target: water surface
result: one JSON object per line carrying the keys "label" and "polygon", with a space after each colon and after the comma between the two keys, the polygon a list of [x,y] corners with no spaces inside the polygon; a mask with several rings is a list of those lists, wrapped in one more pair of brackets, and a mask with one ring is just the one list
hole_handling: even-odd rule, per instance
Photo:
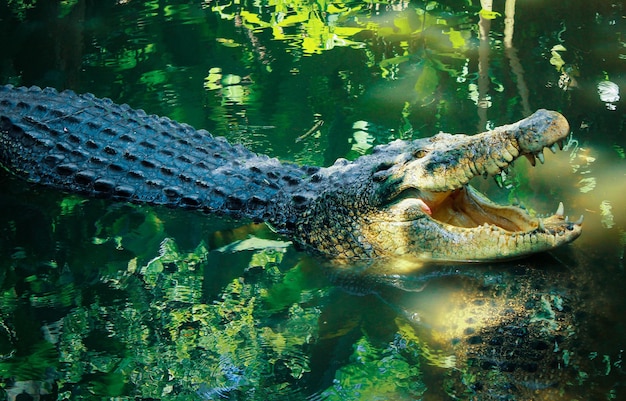
{"label": "water surface", "polygon": [[626,191],[626,118],[623,95],[626,85],[626,13],[621,2],[505,2],[487,10],[478,2],[375,2],[75,1],[13,1],[0,5],[0,82],[88,92],[202,128],[259,152],[300,163],[329,166],[337,157],[354,158],[389,140],[428,137],[440,131],[473,133],[521,119],[540,107],[558,110],[569,119],[572,132],[565,149],[534,168],[521,159],[500,190],[491,180],[472,183],[502,202],[520,202],[536,213],[553,212],[561,200],[572,217],[585,216],[583,237],[563,249],[524,260],[491,265],[420,266],[406,261],[345,269],[319,264],[262,225],[160,208],[114,204],[27,185],[2,172],[0,182],[0,388],[11,401],[20,395],[53,399],[412,400],[561,400],[626,399],[623,350],[626,345],[624,256],[626,239],[623,195]]}

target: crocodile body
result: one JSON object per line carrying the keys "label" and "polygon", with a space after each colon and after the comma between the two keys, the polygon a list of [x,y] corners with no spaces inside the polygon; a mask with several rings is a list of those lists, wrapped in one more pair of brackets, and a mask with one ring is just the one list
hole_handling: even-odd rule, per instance
{"label": "crocodile body", "polygon": [[570,242],[581,234],[581,222],[566,221],[561,206],[554,215],[544,218],[532,217],[518,207],[496,205],[467,184],[474,176],[496,176],[520,156],[527,156],[533,163],[546,146],[554,151],[570,131],[566,119],[556,112],[541,110],[519,122],[473,136],[443,134],[413,141],[397,141],[376,147],[371,155],[363,156],[352,162],[341,159],[328,167],[299,166],[254,153],[186,125],[87,94],[78,95],[70,91],[58,92],[54,89],[16,88],[8,85],[0,88],[0,164],[13,173],[32,182],[88,195],[124,201],[181,207],[266,222],[305,248],[334,260],[365,259],[404,255],[424,260],[480,261],[514,258],[551,249]]}

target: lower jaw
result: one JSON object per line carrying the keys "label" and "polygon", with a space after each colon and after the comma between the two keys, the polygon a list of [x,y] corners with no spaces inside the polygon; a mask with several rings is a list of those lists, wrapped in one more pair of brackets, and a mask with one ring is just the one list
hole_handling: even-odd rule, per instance
{"label": "lower jaw", "polygon": [[493,226],[482,226],[469,232],[450,234],[445,244],[424,254],[429,259],[436,261],[477,262],[503,261],[522,258],[537,253],[549,251],[571,242],[580,235],[580,228],[560,234],[553,235],[545,233],[529,232],[521,232],[509,233]]}
{"label": "lower jaw", "polygon": [[490,201],[487,197],[470,186],[465,186],[461,188],[453,191],[442,201],[436,207],[432,207],[433,212],[431,218],[443,223],[462,228],[475,228],[485,225],[492,225],[511,233],[516,232],[520,233],[526,231],[530,231],[538,227],[538,220],[529,215],[522,209],[512,206],[502,206]]}

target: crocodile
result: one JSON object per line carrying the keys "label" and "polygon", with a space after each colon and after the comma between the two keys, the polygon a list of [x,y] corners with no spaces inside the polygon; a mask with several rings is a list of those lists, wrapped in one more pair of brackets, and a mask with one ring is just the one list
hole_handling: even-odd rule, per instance
{"label": "crocodile", "polygon": [[232,145],[223,138],[164,117],[160,117],[89,94],[6,85],[0,88],[0,164],[8,171],[31,182],[91,196],[123,201],[200,210],[269,224],[276,232],[292,239],[300,248],[336,261],[370,260],[403,255],[418,260],[453,261],[490,261],[516,258],[552,249],[575,240],[581,234],[582,220],[572,221],[565,217],[562,202],[554,214],[547,217],[533,216],[521,207],[495,204],[468,183],[476,176],[495,176],[508,169],[515,160],[525,155],[532,163],[544,161],[543,150],[561,148],[569,132],[568,120],[557,112],[542,109],[515,123],[474,135],[440,133],[431,137],[412,141],[398,140],[374,147],[372,153],[350,161],[341,158],[329,167],[304,166],[253,153],[241,145]]}

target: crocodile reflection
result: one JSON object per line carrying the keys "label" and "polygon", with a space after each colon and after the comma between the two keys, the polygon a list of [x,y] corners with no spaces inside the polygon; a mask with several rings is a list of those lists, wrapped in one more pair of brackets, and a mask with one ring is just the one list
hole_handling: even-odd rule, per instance
{"label": "crocodile reflection", "polygon": [[[375,294],[396,313],[395,323],[400,332],[410,332],[419,341],[423,362],[434,367],[424,368],[433,371],[428,376],[443,380],[443,384],[426,384],[431,393],[446,392],[438,396],[456,399],[505,400],[567,400],[586,394],[582,399],[595,399],[592,390],[580,385],[582,376],[590,374],[585,328],[578,318],[584,310],[580,292],[572,279],[570,270],[556,259],[549,257],[538,260],[534,259],[504,265],[496,264],[483,266],[433,265],[417,265],[405,259],[348,269],[328,268],[334,282],[353,294]],[[404,270],[407,274],[396,274]]]}

